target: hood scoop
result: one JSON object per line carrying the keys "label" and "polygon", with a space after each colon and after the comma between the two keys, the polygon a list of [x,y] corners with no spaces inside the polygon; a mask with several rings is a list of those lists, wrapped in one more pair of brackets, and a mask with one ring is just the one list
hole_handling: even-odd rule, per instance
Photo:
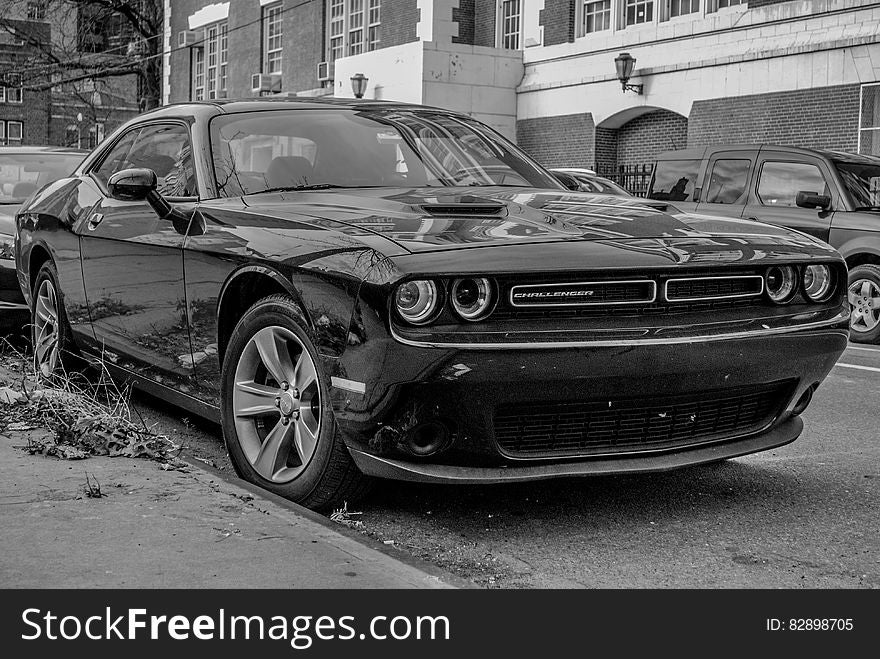
{"label": "hood scoop", "polygon": [[430,203],[421,205],[421,209],[430,216],[443,217],[461,217],[465,216],[470,217],[496,217],[506,214],[506,205],[501,203],[494,202],[486,200],[472,199],[467,199],[459,202],[447,203]]}

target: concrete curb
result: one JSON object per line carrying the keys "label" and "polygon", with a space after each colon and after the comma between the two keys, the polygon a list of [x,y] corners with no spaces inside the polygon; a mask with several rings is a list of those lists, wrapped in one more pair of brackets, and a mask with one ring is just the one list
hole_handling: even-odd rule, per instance
{"label": "concrete curb", "polygon": [[322,526],[333,532],[344,536],[362,545],[368,549],[379,552],[410,567],[418,570],[450,587],[458,589],[478,589],[478,586],[433,564],[423,561],[400,550],[392,549],[387,545],[338,523],[332,521],[320,514],[210,465],[184,454],[178,457],[192,468],[198,469],[213,477],[223,481],[228,486],[242,490]]}

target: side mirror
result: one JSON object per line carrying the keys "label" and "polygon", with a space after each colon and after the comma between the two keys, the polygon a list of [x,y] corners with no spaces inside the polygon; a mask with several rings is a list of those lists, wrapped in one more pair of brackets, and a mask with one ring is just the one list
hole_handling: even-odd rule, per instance
{"label": "side mirror", "polygon": [[151,169],[124,169],[109,177],[108,186],[110,196],[120,201],[144,201],[150,193],[157,190],[157,176]]}
{"label": "side mirror", "polygon": [[831,208],[831,197],[827,195],[822,195],[817,193],[805,191],[801,191],[797,193],[796,200],[796,205],[802,208],[815,209],[817,208],[826,211]]}
{"label": "side mirror", "polygon": [[108,189],[111,197],[121,201],[146,201],[162,219],[166,219],[174,210],[157,190],[158,181],[154,171],[144,168],[133,168],[120,171],[112,175],[108,181]]}

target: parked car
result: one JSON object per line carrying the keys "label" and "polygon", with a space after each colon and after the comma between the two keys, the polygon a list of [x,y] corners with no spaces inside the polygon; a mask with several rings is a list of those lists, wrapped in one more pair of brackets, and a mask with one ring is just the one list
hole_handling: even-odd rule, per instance
{"label": "parked car", "polygon": [[22,295],[15,269],[14,253],[15,213],[26,199],[39,188],[48,183],[59,179],[71,173],[83,159],[87,152],[78,150],[54,147],[0,147],[0,326],[6,327],[11,323],[26,319],[29,309]]}
{"label": "parked car", "polygon": [[852,307],[852,339],[859,342],[880,343],[880,158],[839,152],[769,145],[721,145],[710,147],[667,152],[658,156],[648,196],[653,199],[673,202],[680,209],[697,213],[738,217],[781,225],[816,236],[839,250],[849,266],[849,297]]}
{"label": "parked car", "polygon": [[[241,477],[313,508],[323,509],[358,496],[370,476],[428,482],[505,482],[613,472],[641,472],[711,462],[784,445],[801,434],[801,413],[847,344],[849,312],[843,259],[825,243],[785,228],[734,220],[665,214],[628,198],[567,192],[547,172],[490,128],[463,114],[395,103],[305,99],[183,103],[147,113],[126,124],[91,154],[73,175],[44,189],[19,211],[16,255],[20,282],[32,306],[36,365],[46,376],[77,354],[192,412],[220,420],[231,460]],[[528,185],[497,185],[502,169]]]}
{"label": "parked car", "polygon": [[568,190],[626,196],[632,196],[628,191],[609,179],[597,175],[593,170],[572,168],[555,168],[549,170]]}

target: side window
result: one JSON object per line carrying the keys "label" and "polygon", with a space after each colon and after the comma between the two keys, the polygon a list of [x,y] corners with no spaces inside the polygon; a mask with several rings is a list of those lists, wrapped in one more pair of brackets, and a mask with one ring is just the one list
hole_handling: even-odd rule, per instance
{"label": "side window", "polygon": [[135,129],[128,132],[111,150],[105,157],[102,162],[96,169],[92,170],[92,174],[106,186],[110,176],[114,173],[122,170],[128,168],[128,156],[136,139],[140,129]]}
{"label": "side window", "polygon": [[797,193],[802,191],[828,195],[828,186],[821,172],[817,166],[805,163],[765,162],[762,168],[757,192],[760,202],[765,206],[795,207]]}
{"label": "side window", "polygon": [[650,199],[669,201],[694,201],[693,197],[695,185],[701,162],[700,160],[679,160],[675,161],[659,161],[656,166],[650,191],[648,195]]}
{"label": "side window", "polygon": [[122,139],[98,168],[92,173],[106,185],[112,174],[127,168],[146,168],[154,171],[158,179],[158,191],[165,196],[174,197],[196,196],[197,189],[188,128],[178,124],[163,124],[147,126],[131,132]]}
{"label": "side window", "polygon": [[743,203],[746,191],[751,164],[751,160],[745,159],[719,159],[714,163],[709,180],[708,190],[705,199],[705,203],[728,204]]}

